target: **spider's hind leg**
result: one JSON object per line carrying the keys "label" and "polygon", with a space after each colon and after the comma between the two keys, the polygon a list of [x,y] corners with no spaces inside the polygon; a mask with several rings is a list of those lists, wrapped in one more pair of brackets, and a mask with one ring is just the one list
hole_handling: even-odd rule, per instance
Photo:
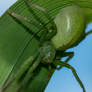
{"label": "spider's hind leg", "polygon": [[[67,52],[57,51],[56,54],[57,52],[56,56],[56,60],[59,60],[63,57],[67,57],[67,58],[64,62],[64,63],[68,63],[68,61],[72,59],[74,55],[74,52]],[[61,66],[57,68],[59,70],[63,67]]]}
{"label": "spider's hind leg", "polygon": [[77,74],[75,69],[70,65],[66,63],[59,60],[57,60],[53,63],[55,66],[60,65],[61,67],[65,67],[71,70],[72,70],[72,72],[75,78],[83,90],[83,92],[87,92],[85,90],[85,88],[82,82]]}
{"label": "spider's hind leg", "polygon": [[91,34],[92,34],[92,30],[90,30],[90,31],[85,33],[85,37],[86,37]]}

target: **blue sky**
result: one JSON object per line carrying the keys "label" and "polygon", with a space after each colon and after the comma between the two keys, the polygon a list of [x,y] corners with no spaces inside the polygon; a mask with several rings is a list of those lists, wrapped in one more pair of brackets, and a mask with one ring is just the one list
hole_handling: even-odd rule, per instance
{"label": "blue sky", "polygon": [[[90,35],[82,42],[76,47],[69,50],[67,51],[74,51],[75,55],[71,61],[68,63],[70,64],[75,68],[79,76],[83,82],[85,86],[86,90],[86,92],[91,92],[92,90],[92,34]],[[82,90],[76,81],[71,71],[71,70],[65,68],[61,69],[63,70],[57,71],[57,69],[53,76],[46,89],[45,92],[82,92]],[[12,5],[16,0],[0,0],[0,17],[4,12],[4,11]],[[90,29],[92,29],[92,24],[89,24],[86,30],[87,32]]]}

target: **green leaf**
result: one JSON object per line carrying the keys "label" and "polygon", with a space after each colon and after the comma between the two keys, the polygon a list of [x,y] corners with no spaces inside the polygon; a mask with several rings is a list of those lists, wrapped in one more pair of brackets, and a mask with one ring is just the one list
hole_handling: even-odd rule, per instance
{"label": "green leaf", "polygon": [[[3,84],[7,78],[9,74],[13,68],[14,65],[16,64],[16,67],[15,67],[13,71],[12,76],[17,72],[19,68],[22,64],[27,58],[35,53],[38,47],[39,43],[35,38],[28,44],[27,48],[23,51],[25,45],[32,36],[25,28],[24,26],[19,23],[14,19],[6,12],[0,19],[0,86],[1,88]],[[57,13],[63,8],[70,5],[75,4],[79,5],[83,10],[85,14],[86,21],[86,25],[87,24],[91,22],[92,22],[92,0],[57,0],[30,0],[34,3],[38,5],[39,5],[47,10],[50,16],[54,19]],[[43,91],[46,87],[52,75],[53,75],[54,69],[51,70],[51,72],[49,72],[48,68],[40,64],[35,73],[34,74],[33,79],[30,83],[30,85],[28,91],[31,89],[31,92],[43,92]],[[32,15],[31,11],[30,10],[26,4],[25,4],[24,0],[18,0],[11,8],[11,10],[23,16],[25,16],[38,23]],[[48,21],[43,14],[39,11],[35,9],[34,10],[38,15],[44,22],[45,23],[49,22]],[[22,21],[29,29],[34,31],[35,33],[39,28],[34,27],[33,25],[29,25],[29,24]],[[11,92],[16,92],[16,87],[19,85],[15,85],[16,83],[13,85],[14,86],[10,88]],[[23,54],[20,56],[21,52]],[[16,62],[17,62],[18,62],[17,65]]]}

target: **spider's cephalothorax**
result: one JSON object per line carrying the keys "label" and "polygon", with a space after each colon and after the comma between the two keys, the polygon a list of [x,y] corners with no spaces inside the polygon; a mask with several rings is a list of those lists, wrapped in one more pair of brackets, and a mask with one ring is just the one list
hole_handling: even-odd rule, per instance
{"label": "spider's cephalothorax", "polygon": [[42,58],[42,63],[52,63],[55,57],[56,50],[50,41],[46,41],[48,42],[43,43],[39,50],[40,54]]}
{"label": "spider's cephalothorax", "polygon": [[[38,42],[39,40],[40,45],[38,49],[35,54],[35,55],[29,57],[20,68],[19,72],[9,81],[3,86],[0,92],[4,92],[8,86],[15,80],[19,78],[16,76],[21,76],[19,77],[20,79],[22,75],[23,77],[24,72],[27,72],[24,79],[23,80],[20,84],[21,84],[17,91],[15,92],[19,92],[23,89],[30,79],[32,79],[32,75],[35,70],[40,63],[41,62],[45,64],[53,63],[52,64],[58,69],[62,69],[60,68],[65,67],[71,69],[73,74],[83,90],[83,92],[86,92],[83,84],[77,74],[75,70],[71,65],[67,64],[69,60],[73,57],[74,53],[72,52],[64,52],[69,48],[75,46],[85,37],[89,34],[92,33],[92,31],[85,33],[84,28],[85,30],[85,19],[84,14],[82,10],[79,6],[74,5],[66,7],[61,10],[59,14],[58,13],[54,20],[51,17],[45,9],[39,6],[32,3],[28,0],[25,0],[25,4],[26,3],[28,7],[33,8],[40,10],[49,21],[50,22],[46,24],[44,24],[44,23],[34,11],[32,11],[33,17],[35,16],[36,20],[40,23],[38,24],[33,21],[32,21],[26,17],[20,16],[20,15],[13,12],[9,9],[8,12],[8,14],[19,22],[20,20],[23,20],[33,25],[38,28],[38,30],[35,34],[35,32],[32,32],[33,36],[32,34],[32,38],[29,39],[23,50],[24,52],[24,50],[32,39],[33,39],[33,37],[38,38],[39,38]],[[64,62],[60,59],[63,57],[66,57],[67,55],[68,57]],[[41,32],[42,30],[42,34],[41,37],[38,37],[37,33]],[[21,22],[20,22],[21,26],[26,27],[26,29],[29,29]],[[49,24],[52,26],[48,29],[47,26]],[[57,68],[58,64],[60,66]],[[27,31],[29,30],[25,30]]]}

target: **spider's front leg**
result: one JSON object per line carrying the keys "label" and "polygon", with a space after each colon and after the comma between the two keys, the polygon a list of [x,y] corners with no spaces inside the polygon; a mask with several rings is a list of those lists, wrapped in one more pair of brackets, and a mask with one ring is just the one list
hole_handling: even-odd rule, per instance
{"label": "spider's front leg", "polygon": [[34,4],[28,0],[24,0],[29,6],[40,10],[40,11],[44,12],[47,11],[43,8],[35,4]]}
{"label": "spider's front leg", "polygon": [[[33,31],[33,29],[31,29],[24,24],[22,21],[25,21],[30,24],[36,27],[36,28],[39,28],[39,33],[40,31],[43,28],[39,25],[33,21],[32,21],[29,18],[22,16],[14,12],[11,9],[8,9],[7,12],[16,21],[16,23],[18,23],[20,26],[22,26],[25,30],[26,31],[32,35],[39,41],[40,37]],[[21,21],[21,20],[23,20]]]}
{"label": "spider's front leg", "polygon": [[23,25],[21,26],[24,26],[27,30],[28,31],[29,30],[26,25],[25,27],[24,24],[20,22],[21,20],[23,20],[27,22],[28,23],[33,25],[39,29],[39,31],[37,31],[37,33],[43,30],[43,32],[41,38],[39,38],[39,36],[34,32],[30,31],[30,33],[34,35],[35,33],[35,37],[38,39],[41,39],[38,41],[43,42],[49,40],[57,33],[57,29],[55,24],[53,20],[51,21],[53,22],[52,26],[48,29],[47,29],[46,25],[48,25],[50,21],[46,24],[44,24],[40,25],[33,21],[32,21],[26,17],[22,16],[18,14],[17,14],[11,10],[9,8],[7,11],[9,15],[16,19],[17,21],[18,19],[18,23],[19,22]]}
{"label": "spider's front leg", "polygon": [[[45,31],[47,31],[48,35],[47,33],[46,40],[50,40],[55,34],[56,36],[57,30],[56,25],[54,21],[48,13],[46,9],[42,7],[41,7],[38,5],[34,4],[28,0],[25,0],[26,4],[31,8],[33,8],[37,9],[43,13],[45,17],[49,20],[49,23],[47,24],[50,24],[50,28],[46,28],[46,26],[44,27],[44,24],[42,20],[40,20],[40,22],[43,26],[45,29]],[[33,12],[32,10],[33,14],[38,21],[39,19],[37,15],[34,11]],[[46,36],[46,33],[46,32],[42,34],[45,34]],[[43,38],[42,37],[42,39],[43,39]]]}
{"label": "spider's front leg", "polygon": [[62,67],[65,67],[72,70],[72,72],[75,78],[83,90],[83,92],[87,92],[85,90],[85,88],[82,82],[77,74],[75,69],[70,65],[66,63],[59,60],[57,60],[53,63],[56,67],[58,65]]}

